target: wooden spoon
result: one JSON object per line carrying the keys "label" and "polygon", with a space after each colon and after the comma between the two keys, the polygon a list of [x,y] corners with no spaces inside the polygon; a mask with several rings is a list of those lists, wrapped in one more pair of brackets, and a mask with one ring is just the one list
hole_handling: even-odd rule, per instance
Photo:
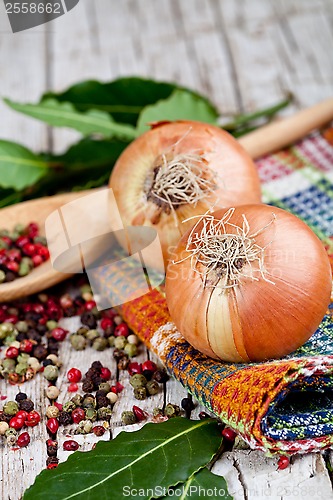
{"label": "wooden spoon", "polygon": [[[333,98],[301,111],[290,117],[272,123],[242,137],[239,141],[253,159],[282,148],[306,135],[315,129],[333,120]],[[32,221],[37,222],[41,229],[41,234],[43,235],[45,220],[50,214],[64,205],[79,198],[97,191],[98,190],[89,190],[75,193],[62,194],[21,203],[0,210],[0,228],[12,229],[17,223],[27,224]],[[71,276],[70,274],[61,273],[53,268],[50,260],[36,268],[28,275],[9,283],[0,284],[0,302],[8,301],[38,292],[62,281]]]}

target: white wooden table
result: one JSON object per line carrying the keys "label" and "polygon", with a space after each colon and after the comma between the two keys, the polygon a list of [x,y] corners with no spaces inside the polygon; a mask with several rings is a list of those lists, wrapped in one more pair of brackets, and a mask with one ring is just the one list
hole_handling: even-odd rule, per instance
{"label": "white wooden table", "polygon": [[[209,95],[224,114],[254,110],[282,99],[287,90],[294,93],[297,107],[305,107],[333,94],[333,4],[332,0],[80,0],[79,5],[66,15],[47,25],[13,35],[1,1],[0,6],[0,95],[23,101],[35,101],[45,89],[60,90],[77,81],[89,78],[107,80],[123,75],[138,75],[178,82]],[[276,459],[266,459],[262,453],[248,450],[235,450],[224,455],[214,468],[214,472],[225,475],[230,492],[236,500],[269,498],[274,499],[333,499],[330,476],[323,457],[319,454],[293,458],[291,467],[283,471],[276,471]],[[36,474],[45,466],[46,453],[44,425],[34,429],[32,444],[26,449],[10,452],[1,444],[0,477],[0,499],[5,500],[18,500],[26,487],[32,483]],[[61,151],[77,137],[75,133],[64,130],[54,130],[12,111],[0,104],[0,137],[17,140],[33,149]],[[97,355],[91,352],[87,356],[64,349],[62,356],[66,367],[77,366],[85,371]],[[24,388],[37,403],[40,410],[45,405],[43,391],[46,384],[40,376],[35,383],[27,384]],[[169,381],[165,400],[179,404],[185,393],[178,383]],[[130,391],[126,388],[115,408],[114,424],[118,421],[121,412],[131,406]],[[1,392],[12,398],[17,390],[0,382]],[[150,409],[160,404],[164,396],[160,393],[149,400]],[[110,350],[100,354],[101,361],[112,367]],[[88,437],[81,439],[83,449],[90,449],[95,439]],[[60,400],[67,398],[67,385],[63,378],[59,381],[62,390]],[[68,454],[61,452],[60,457],[63,461]]]}

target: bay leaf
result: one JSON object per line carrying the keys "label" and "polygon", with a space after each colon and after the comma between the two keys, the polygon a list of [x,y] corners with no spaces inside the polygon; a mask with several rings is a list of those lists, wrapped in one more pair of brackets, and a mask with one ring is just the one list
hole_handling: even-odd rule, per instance
{"label": "bay leaf", "polygon": [[90,110],[86,112],[78,112],[73,105],[67,102],[61,103],[54,99],[48,99],[36,104],[28,103],[18,103],[4,98],[4,102],[13,109],[24,114],[53,126],[71,128],[85,135],[97,134],[108,138],[113,137],[128,140],[133,140],[137,135],[135,129],[130,125],[120,124],[115,122],[108,113],[97,110]]}
{"label": "bay leaf", "polygon": [[169,487],[185,481],[194,473],[209,462],[221,443],[221,437],[217,423],[212,419],[193,421],[180,417],[176,417],[160,424],[147,423],[140,431],[130,432],[121,432],[114,440],[107,442],[99,442],[94,450],[87,452],[76,452],[54,470],[44,470],[37,477],[34,484],[25,492],[24,500],[45,500],[46,496],[55,500],[83,499],[96,500],[107,499],[118,500],[130,497],[141,489],[140,499],[149,499],[155,496],[156,487]]}
{"label": "bay leaf", "polygon": [[32,185],[48,173],[48,169],[47,163],[31,151],[23,146],[13,142],[5,140],[0,140],[0,187],[5,188],[12,188],[19,191]]}
{"label": "bay leaf", "polygon": [[159,498],[167,499],[172,498],[176,498],[179,500],[201,500],[204,498],[208,498],[211,500],[217,500],[222,498],[226,500],[232,500],[233,498],[229,493],[225,479],[221,476],[212,473],[208,468],[204,467],[190,477],[189,477],[187,481],[168,490],[166,495]]}
{"label": "bay leaf", "polygon": [[149,129],[149,123],[167,120],[193,120],[200,121],[212,124],[217,124],[218,113],[206,100],[185,90],[175,90],[167,99],[161,100],[152,105],[145,107],[140,114],[138,121],[137,128],[138,132],[142,133]]}

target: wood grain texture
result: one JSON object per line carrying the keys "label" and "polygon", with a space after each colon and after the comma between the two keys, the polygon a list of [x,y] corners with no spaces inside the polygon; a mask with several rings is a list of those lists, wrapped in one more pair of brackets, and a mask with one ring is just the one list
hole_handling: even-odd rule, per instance
{"label": "wood grain texture", "polygon": [[[41,93],[49,88],[58,91],[82,79],[93,78],[104,80],[126,75],[139,75],[178,82],[209,95],[225,116],[275,103],[289,91],[295,94],[295,104],[285,114],[332,96],[333,70],[332,46],[333,6],[332,0],[186,0],[124,0],[120,1],[100,0],[81,0],[75,9],[47,25],[13,35],[4,12],[4,5],[0,2],[0,59],[1,95],[24,101],[37,100]],[[324,459],[318,454],[293,459],[292,467],[284,471],[276,472],[276,459],[267,459],[260,453],[247,450],[236,450],[223,456],[214,468],[214,472],[225,475],[231,493],[238,499],[278,498],[331,499],[332,495],[331,485]],[[46,433],[44,423],[33,430],[34,441],[26,450],[11,451],[1,442],[0,471],[1,475],[0,498],[4,500],[18,500],[39,471],[46,465]],[[12,111],[1,104],[0,137],[19,141],[37,151],[53,146],[54,151],[61,151],[77,139],[78,134],[64,129],[50,131],[46,126]],[[64,364],[58,383],[61,389],[61,400],[68,398],[65,374],[69,367],[76,366],[85,371],[96,357],[95,351],[75,352],[63,344],[61,354]],[[161,392],[146,402],[148,411],[167,402],[179,404],[186,393],[178,383],[171,381],[166,384],[166,393]],[[113,437],[124,428],[119,425],[121,412],[136,403],[128,387],[114,408]],[[43,395],[46,381],[40,376],[34,383],[27,383],[24,388],[42,410],[47,404]],[[114,361],[109,350],[98,355],[112,370],[114,378],[116,371]],[[10,397],[15,397],[17,389],[0,380],[0,391]],[[90,436],[78,437],[84,450],[91,448],[97,439]],[[61,461],[67,458],[68,452],[59,451]],[[198,404],[192,415],[198,415],[201,408]],[[60,434],[60,445],[67,435]],[[147,358],[144,350],[139,359]],[[120,375],[125,383],[126,374]],[[68,326],[74,330],[74,322]]]}

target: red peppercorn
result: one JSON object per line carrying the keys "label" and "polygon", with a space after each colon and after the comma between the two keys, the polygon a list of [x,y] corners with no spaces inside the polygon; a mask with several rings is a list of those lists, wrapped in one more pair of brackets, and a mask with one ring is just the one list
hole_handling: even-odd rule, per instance
{"label": "red peppercorn", "polygon": [[58,467],[59,463],[55,463],[54,462],[47,464],[47,469],[50,470],[54,469]]}
{"label": "red peppercorn", "polygon": [[228,441],[232,442],[234,441],[237,434],[237,433],[230,428],[229,427],[225,427],[222,432],[222,436]]}
{"label": "red peppercorn", "polygon": [[19,248],[21,248],[26,245],[30,243],[29,240],[30,239],[26,236],[23,235],[18,237],[15,243]]}
{"label": "red peppercorn", "polygon": [[113,326],[114,324],[114,323],[113,319],[105,317],[106,318],[102,318],[100,325],[100,326],[104,331]]}
{"label": "red peppercorn", "polygon": [[29,412],[27,417],[25,423],[28,427],[33,427],[37,425],[40,421],[41,419],[40,415],[37,411],[33,410],[34,411]]}
{"label": "red peppercorn", "polygon": [[31,243],[27,243],[22,246],[22,250],[25,254],[29,256],[33,256],[35,253],[35,245]]}
{"label": "red peppercorn", "polygon": [[57,407],[59,411],[62,411],[63,407],[63,406],[62,404],[57,402],[58,401],[54,401],[53,405]]}
{"label": "red peppercorn", "polygon": [[25,421],[22,419],[15,416],[10,419],[9,426],[15,429],[16,430],[21,430],[24,425]]}
{"label": "red peppercorn", "polygon": [[74,423],[77,424],[83,420],[85,419],[85,411],[81,408],[77,408],[72,411],[71,416]]}
{"label": "red peppercorn", "polygon": [[94,300],[91,300],[87,301],[84,305],[86,311],[90,311],[96,307],[96,302]]}
{"label": "red peppercorn", "polygon": [[5,357],[11,359],[15,359],[19,355],[19,351],[16,347],[10,346],[12,347],[8,347],[8,349],[6,351]]}
{"label": "red peppercorn", "polygon": [[82,378],[82,374],[80,370],[76,368],[71,368],[67,373],[67,378],[69,382],[71,382],[75,383],[80,382],[81,378]]}
{"label": "red peppercorn", "polygon": [[21,352],[28,353],[32,352],[34,345],[32,341],[28,339],[23,339],[20,344],[20,350]]}
{"label": "red peppercorn", "polygon": [[8,314],[6,317],[5,322],[8,323],[16,324],[18,321],[18,316],[12,314]]}
{"label": "red peppercorn", "polygon": [[59,423],[57,419],[55,418],[51,418],[47,420],[46,426],[48,430],[51,434],[56,434],[56,431],[57,433],[59,427]]}
{"label": "red peppercorn", "polygon": [[63,446],[63,450],[68,451],[76,451],[79,447],[79,443],[74,440],[66,440],[68,441],[64,441]]}
{"label": "red peppercorn", "polygon": [[145,412],[139,407],[135,405],[134,405],[132,409],[133,413],[134,413],[136,418],[139,422],[145,420],[148,416],[149,415]]}
{"label": "red peppercorn", "polygon": [[23,410],[20,410],[16,413],[15,417],[21,419],[25,422],[28,416],[28,412],[27,412]]}
{"label": "red peppercorn", "polygon": [[142,372],[142,366],[140,363],[136,362],[130,362],[128,366],[128,371],[130,375],[131,376],[135,374],[141,374]]}
{"label": "red peppercorn", "polygon": [[39,255],[34,255],[33,257],[32,255],[32,260],[34,267],[37,267],[43,263],[43,258]]}
{"label": "red peppercorn", "polygon": [[64,341],[68,332],[68,331],[60,327],[55,327],[51,332],[52,337],[56,340],[59,341]]}
{"label": "red peppercorn", "polygon": [[120,393],[124,388],[124,387],[120,382],[116,382],[116,384],[112,386],[110,390],[112,390],[110,391],[116,394]]}
{"label": "red peppercorn", "polygon": [[157,369],[157,365],[152,361],[148,360],[143,363],[142,364],[142,372],[148,371],[149,372],[154,373]]}
{"label": "red peppercorn", "polygon": [[102,367],[100,373],[101,378],[106,381],[111,379],[111,371],[106,367]]}
{"label": "red peppercorn", "polygon": [[10,261],[15,261],[20,262],[22,258],[20,250],[14,248],[10,250],[6,253],[7,257]]}
{"label": "red peppercorn", "polygon": [[31,222],[27,227],[28,236],[31,238],[38,236],[39,232],[39,227],[37,223],[33,222]]}
{"label": "red peppercorn", "polygon": [[19,264],[15,261],[9,261],[6,266],[8,270],[14,272],[14,273],[18,273],[19,269]]}
{"label": "red peppercorn", "polygon": [[290,461],[288,457],[286,456],[280,456],[279,460],[278,461],[278,470],[283,470],[287,468],[290,464]]}
{"label": "red peppercorn", "polygon": [[116,326],[114,334],[116,336],[122,336],[127,337],[129,334],[129,329],[127,324],[123,322]]}
{"label": "red peppercorn", "polygon": [[78,384],[76,383],[73,383],[69,384],[67,391],[68,389],[68,392],[77,392],[78,390]]}
{"label": "red peppercorn", "polygon": [[12,243],[11,237],[10,239],[8,236],[2,236],[1,238],[3,242],[10,246]]}
{"label": "red peppercorn", "polygon": [[18,437],[16,443],[19,447],[27,447],[30,442],[30,437],[28,433],[29,432],[22,432]]}
{"label": "red peppercorn", "polygon": [[94,426],[92,430],[93,432],[96,436],[100,436],[104,435],[105,431],[105,428],[103,426],[99,425],[100,426]]}
{"label": "red peppercorn", "polygon": [[45,261],[49,259],[49,251],[46,246],[40,245],[39,245],[37,249],[38,253],[38,257],[39,256],[41,257],[43,261]]}

